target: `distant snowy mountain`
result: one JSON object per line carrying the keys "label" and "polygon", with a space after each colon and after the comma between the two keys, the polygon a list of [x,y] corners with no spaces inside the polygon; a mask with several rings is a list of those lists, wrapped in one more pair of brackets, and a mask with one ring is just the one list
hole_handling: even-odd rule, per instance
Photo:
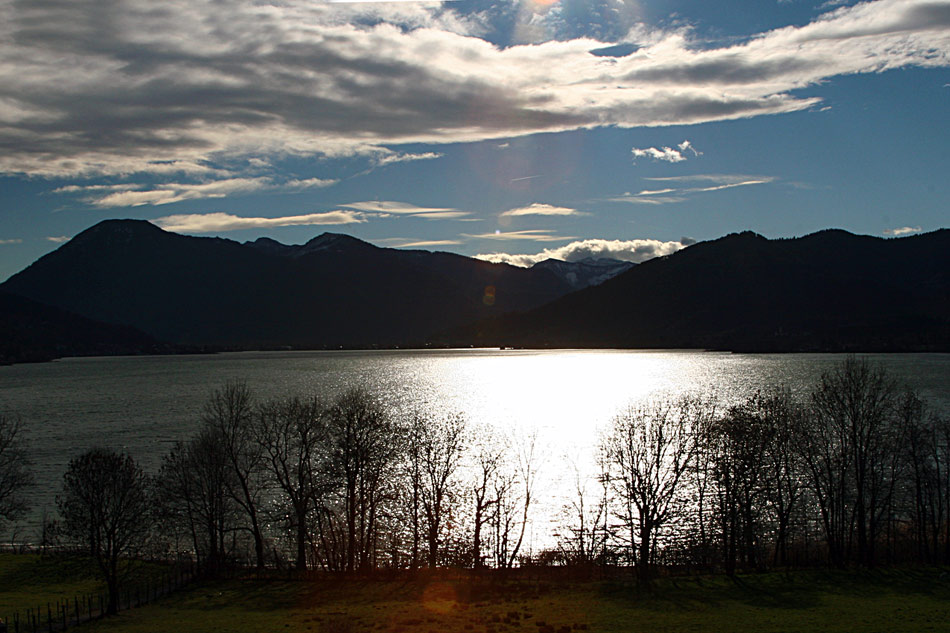
{"label": "distant snowy mountain", "polygon": [[600,284],[628,270],[637,264],[610,258],[596,258],[590,257],[574,262],[569,262],[552,259],[545,260],[534,265],[532,269],[546,270],[553,273],[576,290]]}

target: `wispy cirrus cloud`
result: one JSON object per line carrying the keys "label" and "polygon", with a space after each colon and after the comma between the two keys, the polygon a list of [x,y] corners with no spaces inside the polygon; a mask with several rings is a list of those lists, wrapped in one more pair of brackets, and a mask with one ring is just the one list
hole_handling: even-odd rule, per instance
{"label": "wispy cirrus cloud", "polygon": [[680,242],[649,239],[619,240],[591,239],[575,241],[560,247],[545,249],[535,254],[518,254],[498,253],[478,254],[476,258],[496,263],[506,263],[522,267],[529,267],[544,260],[553,259],[571,262],[591,258],[608,258],[639,263],[657,257],[671,254],[695,242],[684,237]]}
{"label": "wispy cirrus cloud", "polygon": [[398,215],[413,216],[431,220],[464,218],[470,215],[470,212],[464,211],[449,207],[421,207],[409,203],[394,201],[362,201],[340,204],[339,206],[360,211],[386,215]]}
{"label": "wispy cirrus cloud", "polygon": [[539,216],[570,216],[587,215],[577,209],[541,203],[533,203],[527,206],[510,209],[501,213],[500,217]]}
{"label": "wispy cirrus cloud", "polygon": [[256,177],[252,178],[230,178],[199,183],[165,183],[158,185],[131,184],[127,183],[111,185],[70,185],[55,189],[52,193],[82,194],[87,202],[96,206],[105,208],[124,207],[133,207],[147,205],[156,206],[175,203],[187,200],[216,198],[267,191],[274,192],[293,192],[316,188],[324,188],[336,184],[336,180],[315,178],[278,181],[270,177]]}
{"label": "wispy cirrus cloud", "polygon": [[198,214],[181,214],[165,216],[151,221],[155,224],[168,231],[187,233],[227,232],[235,230],[297,226],[342,225],[366,222],[365,215],[355,211],[338,210],[329,212],[277,217],[243,217],[221,212]]}
{"label": "wispy cirrus cloud", "polygon": [[760,176],[729,174],[700,174],[683,176],[643,178],[644,180],[662,183],[658,189],[644,189],[635,193],[626,193],[621,196],[610,198],[609,201],[635,204],[656,205],[677,203],[686,201],[691,195],[748,186],[768,184],[774,182],[776,178],[769,176]]}
{"label": "wispy cirrus cloud", "polygon": [[67,242],[72,239],[70,236],[47,236],[45,239],[50,242],[61,244]]}
{"label": "wispy cirrus cloud", "polygon": [[509,241],[523,241],[550,242],[571,240],[576,238],[569,236],[556,236],[551,230],[543,229],[528,229],[530,230],[512,231],[499,231],[476,234],[462,234],[463,237],[474,239]]}
{"label": "wispy cirrus cloud", "polygon": [[[594,55],[604,43],[582,37],[501,48],[479,37],[477,23],[442,5],[354,6],[295,0],[268,3],[222,0],[164,3],[158,11],[153,0],[116,0],[109,2],[3,2],[0,27],[0,91],[0,173],[66,177],[202,170],[230,159],[281,156],[373,156],[394,145],[456,143],[607,126],[627,128],[693,124],[801,111],[821,103],[806,89],[834,77],[910,67],[950,67],[950,11],[945,0],[877,0],[836,8],[807,24],[775,29],[736,43],[715,47],[692,41],[688,30],[644,30],[636,36],[638,47],[621,56]],[[670,158],[687,150],[654,148]]]}
{"label": "wispy cirrus cloud", "polygon": [[913,234],[921,232],[922,230],[921,226],[914,227],[904,226],[904,227],[885,229],[883,232],[884,235],[895,236],[900,236]]}
{"label": "wispy cirrus cloud", "polygon": [[9,238],[7,239],[0,239],[0,245],[6,245],[21,244],[23,240],[19,238]]}
{"label": "wispy cirrus cloud", "polygon": [[391,243],[392,247],[399,248],[423,248],[445,246],[450,246],[462,244],[462,241],[450,239],[438,240],[407,240],[400,238],[395,238],[387,240],[383,240]]}

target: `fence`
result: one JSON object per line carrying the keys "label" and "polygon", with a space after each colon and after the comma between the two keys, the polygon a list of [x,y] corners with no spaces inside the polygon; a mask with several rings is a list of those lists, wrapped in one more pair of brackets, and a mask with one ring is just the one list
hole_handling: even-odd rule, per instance
{"label": "fence", "polygon": [[[108,603],[108,595],[104,593],[75,595],[72,599],[64,599],[13,612],[12,617],[4,617],[5,628],[0,624],[0,633],[51,633],[66,630],[70,627],[104,617]],[[144,605],[164,596],[192,581],[196,577],[197,569],[191,560],[184,562],[176,562],[171,570],[156,578],[149,578],[133,586],[120,588],[118,598],[118,610],[125,610]]]}

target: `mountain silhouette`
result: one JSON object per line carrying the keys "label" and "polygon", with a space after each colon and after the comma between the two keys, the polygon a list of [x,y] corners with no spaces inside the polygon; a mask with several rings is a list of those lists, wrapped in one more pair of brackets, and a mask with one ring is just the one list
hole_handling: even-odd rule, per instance
{"label": "mountain silhouette", "polygon": [[0,364],[45,361],[67,356],[77,356],[124,355],[150,353],[164,353],[176,351],[174,347],[160,342],[134,328],[101,323],[6,292],[0,292],[0,329],[3,333],[0,343]]}
{"label": "mountain silhouette", "polygon": [[161,340],[184,344],[213,345],[247,348],[282,346],[321,347],[421,344],[433,332],[502,313],[536,307],[572,291],[572,285],[551,271],[494,264],[450,253],[380,248],[348,236],[326,233],[300,246],[288,246],[266,238],[243,244],[227,239],[177,235],[138,220],[109,220],[97,224],[10,278],[1,289],[96,320],[135,327]]}
{"label": "mountain silhouette", "polygon": [[702,348],[742,351],[889,350],[950,350],[950,229],[915,236],[889,239],[855,235],[841,230],[826,230],[800,238],[771,240],[750,232],[729,235],[717,240],[700,243],[668,256],[647,261],[602,284],[576,292],[537,309],[482,322],[438,337],[447,344],[508,345],[539,347]]}

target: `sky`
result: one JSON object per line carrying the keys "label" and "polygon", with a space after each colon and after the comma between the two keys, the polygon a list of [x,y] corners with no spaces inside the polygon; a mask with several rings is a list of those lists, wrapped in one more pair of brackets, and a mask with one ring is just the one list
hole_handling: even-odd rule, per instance
{"label": "sky", "polygon": [[549,257],[570,260],[603,255],[637,262],[733,232],[751,230],[769,237],[793,237],[832,227],[875,236],[901,236],[950,226],[950,0],[459,0],[448,2],[329,2],[321,0],[0,0],[0,281],[99,221],[111,218],[142,218],[172,232],[247,241],[266,236],[288,244],[301,244],[326,231],[349,234],[381,246],[443,250],[526,266]]}

